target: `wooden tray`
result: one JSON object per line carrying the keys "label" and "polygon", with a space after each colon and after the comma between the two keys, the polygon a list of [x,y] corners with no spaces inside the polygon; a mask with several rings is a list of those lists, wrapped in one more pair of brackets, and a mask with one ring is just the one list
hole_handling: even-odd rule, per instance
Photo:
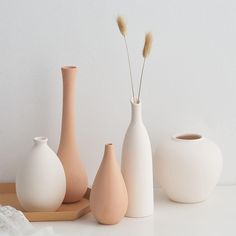
{"label": "wooden tray", "polygon": [[81,201],[75,203],[69,204],[62,204],[59,209],[55,212],[25,212],[24,210],[21,206],[18,200],[16,195],[15,184],[13,183],[0,183],[0,205],[9,205],[23,212],[25,216],[28,220],[32,222],[39,221],[68,221],[75,220],[86,214],[90,211],[89,204],[89,200],[90,189],[88,189],[84,197]]}

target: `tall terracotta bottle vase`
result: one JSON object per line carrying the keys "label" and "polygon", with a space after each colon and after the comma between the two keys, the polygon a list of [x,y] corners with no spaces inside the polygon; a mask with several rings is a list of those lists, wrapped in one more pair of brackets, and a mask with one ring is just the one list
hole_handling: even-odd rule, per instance
{"label": "tall terracotta bottle vase", "polygon": [[67,67],[63,67],[61,68],[63,80],[63,107],[62,122],[60,143],[58,151],[58,155],[63,165],[65,171],[66,179],[66,194],[64,200],[65,203],[69,203],[74,202],[81,200],[85,193],[87,189],[88,182],[86,173],[79,156],[79,154],[76,142],[76,108],[75,110],[76,102],[76,85],[77,67],[73,66],[69,66]]}
{"label": "tall terracotta bottle vase", "polygon": [[108,143],[105,148],[104,156],[96,176],[93,184],[90,196],[90,206],[92,214],[93,214],[98,222],[102,224],[115,224],[119,222],[124,216],[126,212],[128,204],[128,196],[124,180],[119,166],[116,160],[113,145]]}

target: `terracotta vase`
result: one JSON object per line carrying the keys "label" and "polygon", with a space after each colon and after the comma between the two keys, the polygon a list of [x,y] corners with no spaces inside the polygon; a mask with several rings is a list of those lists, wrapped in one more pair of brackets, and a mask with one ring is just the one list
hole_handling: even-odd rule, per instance
{"label": "terracotta vase", "polygon": [[116,160],[113,145],[108,143],[105,148],[104,156],[96,176],[93,184],[90,196],[90,206],[92,214],[93,214],[98,222],[102,224],[115,224],[119,222],[124,216],[126,212],[128,204],[128,196],[124,180],[119,166]]}
{"label": "terracotta vase", "polygon": [[76,102],[76,85],[77,67],[73,66],[67,67],[62,67],[63,87],[63,107],[62,122],[60,143],[58,151],[58,156],[59,156],[64,168],[66,177],[66,194],[64,200],[65,203],[75,202],[81,200],[85,193],[87,189],[88,182],[86,173],[84,168],[80,159],[76,141],[76,108],[75,110]]}

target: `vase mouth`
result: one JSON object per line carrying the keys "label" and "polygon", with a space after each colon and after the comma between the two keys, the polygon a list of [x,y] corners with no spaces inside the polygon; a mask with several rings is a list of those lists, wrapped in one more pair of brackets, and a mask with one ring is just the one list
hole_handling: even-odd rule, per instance
{"label": "vase mouth", "polygon": [[48,139],[48,138],[43,136],[40,136],[36,137],[33,139],[35,143],[47,143]]}
{"label": "vase mouth", "polygon": [[184,134],[180,134],[172,136],[173,139],[179,141],[197,141],[203,139],[203,136],[199,134],[193,133],[188,133]]}
{"label": "vase mouth", "polygon": [[131,98],[130,101],[132,105],[137,106],[141,106],[142,102],[141,104],[141,100],[139,100],[136,98]]}
{"label": "vase mouth", "polygon": [[62,66],[62,69],[65,70],[76,70],[77,68],[78,67],[71,65],[73,66]]}
{"label": "vase mouth", "polygon": [[113,144],[112,143],[108,143],[104,145],[107,147],[113,146]]}
{"label": "vase mouth", "polygon": [[114,147],[112,143],[108,143],[106,144],[105,145],[105,152],[112,152],[114,149]]}

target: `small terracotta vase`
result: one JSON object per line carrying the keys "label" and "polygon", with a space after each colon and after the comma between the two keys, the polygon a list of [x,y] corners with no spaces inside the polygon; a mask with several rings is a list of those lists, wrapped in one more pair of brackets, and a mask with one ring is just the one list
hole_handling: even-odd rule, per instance
{"label": "small terracotta vase", "polygon": [[66,177],[66,194],[64,200],[65,203],[69,203],[78,201],[82,199],[87,189],[88,182],[86,173],[81,161],[79,155],[76,142],[76,108],[75,110],[76,102],[76,83],[77,67],[73,66],[67,67],[62,67],[63,87],[63,107],[62,122],[60,143],[58,151],[58,156],[59,156],[64,168]]}
{"label": "small terracotta vase", "polygon": [[119,166],[116,160],[113,145],[108,143],[105,148],[104,156],[96,176],[93,184],[90,196],[90,206],[92,214],[93,214],[98,222],[102,224],[115,224],[119,222],[124,216],[126,212],[128,205],[128,196],[124,180]]}

